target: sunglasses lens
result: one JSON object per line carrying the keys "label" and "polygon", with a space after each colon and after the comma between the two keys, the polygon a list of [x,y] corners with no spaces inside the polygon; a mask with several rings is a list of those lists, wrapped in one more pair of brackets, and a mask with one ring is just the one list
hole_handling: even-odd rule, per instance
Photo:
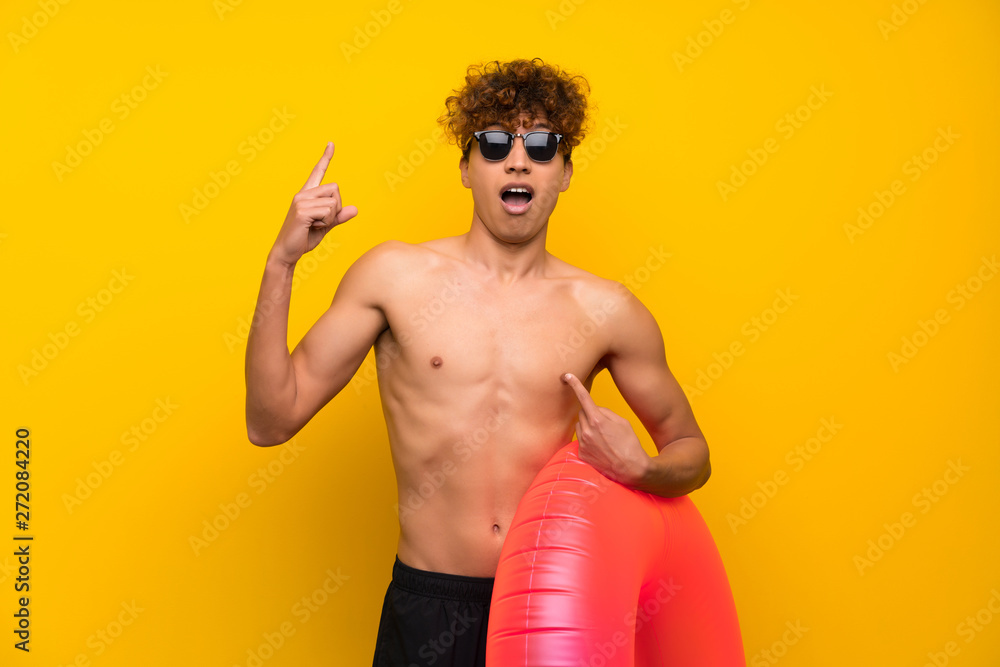
{"label": "sunglasses lens", "polygon": [[549,161],[555,157],[558,147],[559,140],[555,133],[545,132],[539,132],[535,133],[530,133],[525,138],[525,149],[528,155],[532,160],[540,162],[545,162]]}
{"label": "sunglasses lens", "polygon": [[480,151],[485,159],[494,161],[504,159],[509,152],[512,144],[512,137],[507,133],[496,131],[487,131],[481,133],[479,136]]}
{"label": "sunglasses lens", "polygon": [[[526,152],[530,159],[537,162],[547,162],[553,159],[557,152],[560,139],[554,132],[529,132],[524,138]],[[505,159],[510,152],[513,144],[513,135],[503,131],[481,131],[478,138],[481,154],[486,160],[497,161]]]}

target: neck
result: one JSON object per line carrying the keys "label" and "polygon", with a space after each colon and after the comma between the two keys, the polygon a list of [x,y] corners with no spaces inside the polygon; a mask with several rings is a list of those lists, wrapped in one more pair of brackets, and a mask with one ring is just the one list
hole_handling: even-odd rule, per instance
{"label": "neck", "polygon": [[464,253],[467,262],[475,266],[502,285],[511,285],[526,279],[539,278],[544,276],[549,254],[545,247],[548,221],[532,234],[530,230],[521,235],[512,232],[499,236],[488,228],[474,211],[471,229],[465,234]]}

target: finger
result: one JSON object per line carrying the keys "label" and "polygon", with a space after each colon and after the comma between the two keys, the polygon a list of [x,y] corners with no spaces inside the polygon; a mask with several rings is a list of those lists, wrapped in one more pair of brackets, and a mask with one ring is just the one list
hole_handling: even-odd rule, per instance
{"label": "finger", "polygon": [[333,205],[328,208],[320,221],[312,223],[314,227],[320,227],[330,229],[335,225],[335,220],[341,209],[339,205]]}
{"label": "finger", "polygon": [[320,228],[327,227],[332,228],[345,222],[353,218],[358,214],[358,210],[356,206],[347,206],[342,208],[332,205],[331,206],[321,207],[310,209],[311,217],[313,221],[310,226]]}
{"label": "finger", "polygon": [[338,225],[349,220],[358,214],[358,208],[352,205],[343,207],[339,199],[339,193],[332,193],[329,198],[318,198],[303,205],[298,209],[300,215],[307,219],[320,222],[320,226],[327,225]]}
{"label": "finger", "polygon": [[312,227],[317,225],[322,226],[324,219],[331,217],[331,209],[335,217],[341,208],[339,201],[332,199],[324,199],[322,200],[314,200],[316,203],[305,206],[298,206],[295,210],[295,219],[297,224],[302,224]]}
{"label": "finger", "polygon": [[331,182],[311,188],[304,188],[297,193],[296,197],[298,200],[309,199],[316,199],[335,196],[339,193],[339,186],[336,182]]}
{"label": "finger", "polygon": [[333,142],[328,142],[323,154],[318,162],[313,169],[302,190],[318,186],[322,181],[335,150]]}
{"label": "finger", "polygon": [[351,205],[343,207],[338,215],[337,215],[335,224],[339,225],[353,218],[358,214],[358,210],[356,206]]}
{"label": "finger", "polygon": [[322,206],[313,206],[299,210],[300,219],[309,223],[310,225],[325,224],[332,222],[339,213],[341,209],[340,203],[329,199],[329,203]]}
{"label": "finger", "polygon": [[574,374],[568,373],[563,376],[564,381],[572,388],[578,399],[589,423],[593,424],[600,415],[598,408],[586,388]]}

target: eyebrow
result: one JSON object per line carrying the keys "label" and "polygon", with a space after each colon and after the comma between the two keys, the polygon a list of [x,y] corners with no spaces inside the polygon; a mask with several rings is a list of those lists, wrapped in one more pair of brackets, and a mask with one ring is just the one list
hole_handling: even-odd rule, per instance
{"label": "eyebrow", "polygon": [[[547,130],[551,130],[552,128],[549,124],[544,121],[538,121],[536,120],[530,129],[529,127],[528,130],[529,131],[535,130],[537,128],[543,128]],[[494,123],[486,127],[488,128],[486,129],[501,128],[503,126],[499,123]]]}

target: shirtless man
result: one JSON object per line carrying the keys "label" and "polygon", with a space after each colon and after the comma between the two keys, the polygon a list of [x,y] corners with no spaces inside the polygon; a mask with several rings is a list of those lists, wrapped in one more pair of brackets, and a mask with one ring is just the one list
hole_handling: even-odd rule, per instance
{"label": "shirtless man", "polygon": [[[343,205],[337,183],[321,184],[335,149],[330,142],[291,206],[267,259],[246,356],[248,437],[257,446],[272,446],[288,441],[351,380],[373,345],[399,498],[400,533],[393,575],[382,611],[374,665],[483,664],[490,595],[501,549],[518,502],[549,457],[578,434],[580,458],[620,484],[666,497],[681,496],[701,487],[710,475],[708,447],[681,388],[668,369],[661,332],[649,310],[621,283],[601,278],[552,256],[545,248],[548,223],[560,193],[568,189],[573,171],[571,149],[581,141],[586,113],[586,82],[534,59],[471,68],[464,89],[447,101],[446,130],[464,151],[459,164],[463,186],[472,190],[473,210],[468,233],[414,244],[391,240],[369,249],[346,271],[328,308],[289,355],[287,347],[288,306],[295,263],[332,229],[358,215],[357,207]],[[660,452],[649,457],[627,419],[594,404],[588,392],[597,373],[606,369]],[[516,136],[477,133],[482,130],[504,130]],[[529,194],[503,194],[512,187],[525,188]]]}

